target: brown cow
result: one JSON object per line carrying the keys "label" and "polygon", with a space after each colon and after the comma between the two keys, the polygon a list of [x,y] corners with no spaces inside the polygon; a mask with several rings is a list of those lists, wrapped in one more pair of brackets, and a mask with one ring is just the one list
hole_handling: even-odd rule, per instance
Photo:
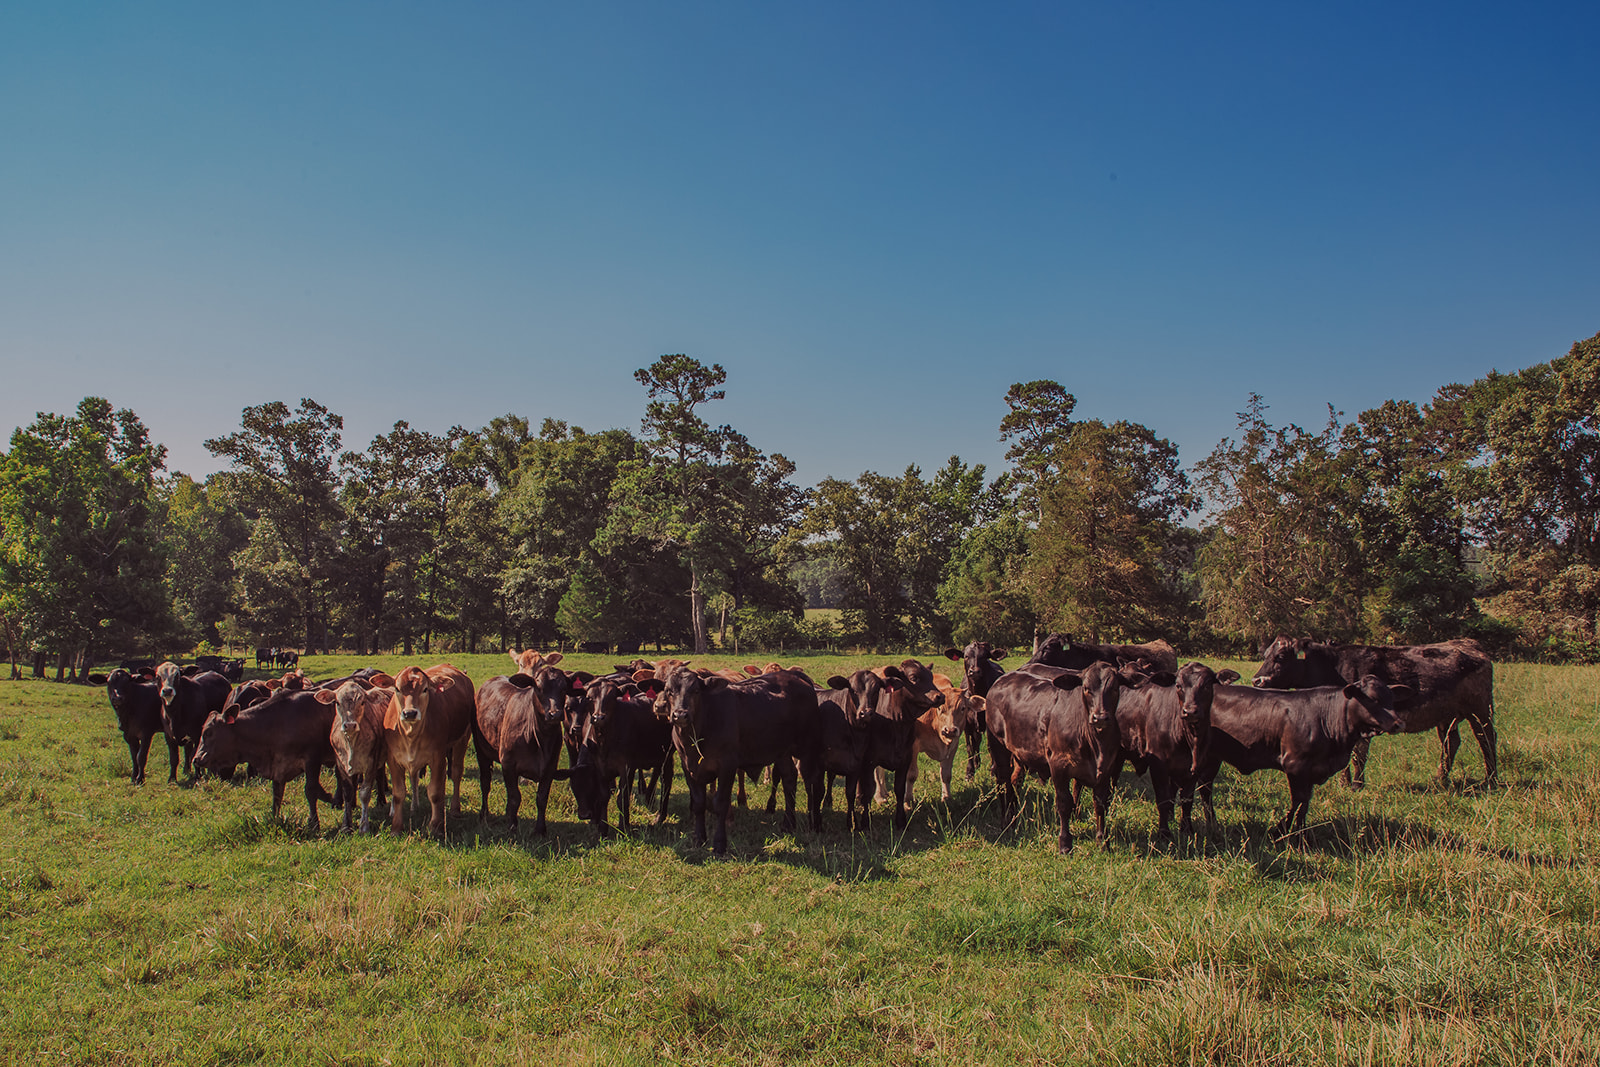
{"label": "brown cow", "polygon": [[1067,634],[1051,633],[1040,644],[1030,661],[1060,668],[1080,670],[1095,662],[1106,662],[1118,667],[1131,666],[1146,671],[1176,674],[1178,667],[1176,654],[1171,645],[1162,640],[1139,644],[1103,644],[1079,641]]}
{"label": "brown cow", "polygon": [[506,806],[508,821],[514,832],[518,824],[523,777],[537,782],[535,832],[543,836],[547,831],[545,814],[550,788],[556,774],[563,746],[563,723],[572,681],[567,674],[553,665],[563,657],[555,652],[541,663],[535,662],[533,673],[491,678],[477,692],[473,741],[477,756],[482,796],[481,820],[487,822],[489,796],[495,763],[500,763],[507,795]]}
{"label": "brown cow", "polygon": [[[946,658],[963,663],[963,690],[970,697],[986,697],[990,688],[1006,671],[999,661],[1011,654],[1007,649],[993,647],[989,642],[973,641],[960,651],[952,647],[943,651]],[[983,712],[978,706],[969,704],[971,713],[964,728],[968,753],[966,776],[969,781],[976,776],[979,758],[979,744],[987,731]]]}
{"label": "brown cow", "polygon": [[231,704],[207,718],[194,759],[195,765],[228,780],[239,763],[249,764],[254,772],[273,782],[272,817],[278,818],[287,781],[305,775],[305,793],[309,809],[308,830],[319,830],[317,802],[339,803],[320,785],[320,767],[335,763],[329,737],[335,712],[312,692],[278,688],[257,703],[242,708]]}
{"label": "brown cow", "polygon": [[359,832],[365,835],[371,831],[369,807],[374,786],[379,786],[379,804],[383,798],[382,778],[387,764],[385,714],[393,696],[393,679],[385,675],[374,675],[370,685],[356,680],[347,681],[336,690],[320,688],[312,692],[318,703],[334,705],[335,715],[329,738],[340,773],[344,780],[344,829],[351,830],[358,791],[361,812]]}
{"label": "brown cow", "polygon": [[420,805],[417,783],[421,773],[428,771],[427,792],[431,808],[429,833],[442,836],[445,830],[444,799],[447,773],[454,787],[450,815],[460,816],[460,785],[466,752],[474,725],[475,707],[473,684],[463,672],[446,663],[425,670],[409,666],[398,675],[384,721],[391,789],[391,828],[397,834],[405,827],[404,803],[407,798]]}
{"label": "brown cow", "polygon": [[1073,848],[1070,819],[1075,803],[1070,786],[1074,780],[1093,787],[1096,839],[1106,843],[1105,820],[1110,800],[1111,775],[1121,748],[1115,714],[1122,680],[1110,664],[1096,663],[1079,672],[1032,663],[1002,676],[991,687],[987,698],[970,698],[985,710],[992,770],[1001,788],[1002,808],[1015,809],[1018,787],[1026,771],[1051,782],[1054,788],[1059,826],[1058,849],[1063,855]]}
{"label": "brown cow", "polygon": [[[1349,684],[1370,673],[1391,686],[1402,685],[1411,690],[1411,699],[1394,709],[1403,733],[1416,733],[1434,727],[1440,740],[1439,782],[1447,780],[1460,742],[1459,724],[1466,720],[1478,741],[1486,768],[1485,783],[1491,785],[1497,780],[1496,732],[1493,721],[1493,666],[1490,657],[1475,640],[1457,640],[1436,644],[1408,646],[1375,646],[1321,643],[1279,636],[1268,647],[1252,684],[1263,688],[1286,689]],[[1363,738],[1351,754],[1350,783],[1355,789],[1363,786],[1368,742]]]}
{"label": "brown cow", "polygon": [[[933,681],[943,699],[941,703],[924,711],[918,716],[913,749],[918,756],[925,754],[940,765],[941,800],[948,802],[951,798],[951,787],[954,763],[959,751],[962,736],[976,716],[964,690],[956,688],[946,675],[933,673]],[[877,772],[877,792],[873,801],[882,803],[889,799],[887,771],[880,768]],[[907,794],[912,795],[918,774],[918,760],[914,758],[907,773]]]}
{"label": "brown cow", "polygon": [[[1271,830],[1275,835],[1303,827],[1313,789],[1346,766],[1356,742],[1376,734],[1398,732],[1401,727],[1392,710],[1395,703],[1412,696],[1406,686],[1389,686],[1372,674],[1353,684],[1295,690],[1277,690],[1229,685],[1215,685],[1211,714],[1210,737],[1204,762],[1196,775],[1209,835],[1215,835],[1215,817],[1211,799],[1212,785],[1222,762],[1227,762],[1246,775],[1262,769],[1279,769],[1285,774],[1291,791],[1291,808]],[[1182,801],[1187,809],[1191,798],[1185,793]]]}

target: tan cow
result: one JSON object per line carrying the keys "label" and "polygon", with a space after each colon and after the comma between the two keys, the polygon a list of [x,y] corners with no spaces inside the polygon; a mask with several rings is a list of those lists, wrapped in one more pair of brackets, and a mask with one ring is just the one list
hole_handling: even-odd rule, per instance
{"label": "tan cow", "polygon": [[[956,688],[948,677],[939,673],[932,673],[932,680],[935,688],[944,699],[942,704],[928,709],[918,717],[914,745],[915,755],[908,772],[907,794],[911,796],[918,773],[918,756],[925,754],[940,764],[941,799],[948,802],[950,798],[953,767],[962,734],[969,718],[973,713],[964,690]],[[891,799],[888,772],[880,767],[876,772],[877,787],[874,803],[883,803]]]}
{"label": "tan cow", "polygon": [[404,830],[404,800],[411,796],[418,805],[417,780],[424,771],[428,771],[427,791],[431,807],[430,834],[442,835],[445,829],[444,793],[447,772],[454,787],[450,815],[460,817],[460,785],[475,716],[474,684],[463,672],[446,663],[425,670],[410,666],[399,674],[385,714],[384,725],[391,790],[391,826],[396,834]]}
{"label": "tan cow", "polygon": [[333,705],[336,713],[330,734],[330,741],[340,773],[346,782],[344,827],[350,830],[358,791],[361,810],[359,830],[363,835],[370,832],[369,808],[373,786],[384,771],[388,759],[385,728],[385,715],[394,695],[394,679],[380,673],[371,679],[371,688],[359,681],[348,681],[336,691],[318,689],[314,696],[320,703]]}

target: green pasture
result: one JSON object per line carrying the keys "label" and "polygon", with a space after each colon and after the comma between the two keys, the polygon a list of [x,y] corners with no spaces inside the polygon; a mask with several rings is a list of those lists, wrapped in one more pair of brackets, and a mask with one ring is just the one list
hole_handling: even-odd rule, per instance
{"label": "green pasture", "polygon": [[[1000,818],[986,768],[945,806],[926,762],[909,828],[897,835],[881,811],[866,835],[847,835],[836,812],[822,833],[781,833],[761,787],[735,822],[730,860],[686,844],[687,793],[675,782],[669,823],[604,843],[576,819],[568,790],[555,785],[549,838],[506,834],[500,781],[483,824],[474,761],[447,837],[374,835],[304,834],[304,796],[291,785],[282,824],[269,821],[269,784],[166,777],[164,745],[152,752],[149,783],[129,785],[130,762],[102,688],[0,681],[0,1061],[33,1064],[433,1063],[1264,1064],[1508,1064],[1600,1062],[1600,884],[1595,833],[1600,813],[1600,667],[1497,666],[1502,786],[1478,789],[1483,766],[1469,734],[1449,785],[1433,785],[1433,734],[1375,741],[1366,791],[1319,787],[1305,833],[1275,841],[1265,831],[1288,804],[1282,775],[1224,776],[1217,789],[1220,842],[1153,843],[1154,810],[1140,781],[1125,779],[1112,809],[1110,848],[1096,849],[1084,821],[1076,853],[1056,855],[1049,794],[1037,785],[1017,820]],[[362,665],[404,666],[398,658],[304,658],[301,665],[319,679]],[[889,657],[784,658],[820,676]],[[453,658],[477,683],[512,666],[500,655]],[[613,657],[574,656],[568,666],[607,668]]]}

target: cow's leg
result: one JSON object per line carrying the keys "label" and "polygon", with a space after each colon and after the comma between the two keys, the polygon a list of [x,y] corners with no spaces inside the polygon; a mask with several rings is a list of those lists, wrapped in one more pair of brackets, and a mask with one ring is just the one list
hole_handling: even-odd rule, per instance
{"label": "cow's leg", "polygon": [[[505,805],[508,825],[514,835],[518,826],[521,799],[520,768],[514,765],[502,765],[502,774],[506,795]],[[548,792],[548,778],[540,777],[539,786]]]}
{"label": "cow's leg", "polygon": [[1197,788],[1202,803],[1206,824],[1208,840],[1216,841],[1217,837],[1217,831],[1213,800],[1214,773],[1204,776],[1199,782]]}
{"label": "cow's leg", "polygon": [[446,826],[445,806],[446,802],[447,778],[450,771],[451,753],[447,751],[440,756],[434,764],[429,767],[429,779],[427,785],[427,793],[431,815],[429,825],[429,835],[444,836]]}
{"label": "cow's leg", "polygon": [[1111,780],[1109,775],[1102,775],[1093,785],[1092,789],[1096,840],[1105,848],[1109,849],[1109,836],[1106,829],[1106,824],[1111,798]]}
{"label": "cow's leg", "polygon": [[914,774],[915,755],[913,755],[911,769],[899,769],[894,772],[894,801],[893,824],[896,830],[904,830],[908,820],[908,804],[907,799]]}
{"label": "cow's leg", "polygon": [[1170,779],[1163,769],[1152,760],[1149,771],[1158,814],[1157,837],[1164,841],[1171,840],[1170,823],[1174,805],[1174,790]]}
{"label": "cow's leg", "polygon": [[728,851],[728,814],[731,802],[734,784],[737,773],[733,770],[727,770],[718,775],[716,792],[713,802],[717,823],[713,844],[713,854],[722,855]]}
{"label": "cow's leg", "polygon": [[[336,766],[335,773],[341,784],[343,814],[342,827],[347,834],[354,831],[354,811],[356,803],[356,790],[353,786],[349,788],[343,788],[345,776]],[[363,817],[365,812],[363,808]]]}
{"label": "cow's leg", "polygon": [[177,778],[177,771],[179,763],[179,743],[169,735],[167,741],[169,753],[169,783],[175,782]]}
{"label": "cow's leg", "polygon": [[149,751],[153,738],[149,736],[139,737],[128,741],[132,766],[132,784],[143,784],[145,777],[145,770]]}
{"label": "cow's leg", "polygon": [[832,794],[836,784],[838,776],[837,773],[831,771],[826,773],[825,779],[826,783],[826,790],[822,802],[822,806],[827,810],[832,810]]}
{"label": "cow's leg", "polygon": [[1303,828],[1313,790],[1314,784],[1308,775],[1286,775],[1290,789],[1291,803],[1289,811],[1280,822],[1274,825],[1272,832],[1278,836]]}
{"label": "cow's leg", "polygon": [[618,811],[619,817],[618,828],[625,834],[630,832],[631,826],[631,796],[634,788],[635,772],[634,768],[625,766],[623,774],[618,779]]}
{"label": "cow's leg", "polygon": [[686,768],[685,776],[689,792],[689,799],[692,825],[691,830],[691,844],[695,847],[703,847],[706,841],[707,782],[689,774]]}
{"label": "cow's leg", "polygon": [[1446,782],[1460,744],[1459,719],[1445,724],[1440,724],[1437,728],[1440,744],[1440,760],[1437,779],[1440,784]]}
{"label": "cow's leg", "polygon": [[1497,735],[1492,721],[1480,721],[1476,719],[1469,719],[1469,724],[1479,744],[1485,767],[1485,786],[1493,786],[1497,781]]}
{"label": "cow's leg", "polygon": [[1180,812],[1180,834],[1191,835],[1195,832],[1192,818],[1192,809],[1194,798],[1195,782],[1191,779],[1186,779],[1178,787],[1176,791]]}
{"label": "cow's leg", "polygon": [[771,770],[773,776],[772,795],[769,801],[769,812],[774,809],[777,790],[781,781],[785,800],[785,811],[780,825],[783,830],[793,833],[797,827],[795,812],[795,798],[797,779],[796,762],[790,757],[784,756],[774,763]]}
{"label": "cow's leg", "polygon": [[[855,823],[860,832],[867,832],[870,827],[871,794],[873,790],[874,774],[871,768],[863,767],[854,775],[856,808],[855,815]],[[851,777],[847,775],[847,788]]]}
{"label": "cow's leg", "polygon": [[271,812],[271,816],[274,821],[279,820],[285,785],[283,780],[275,778],[273,781],[273,799]]}
{"label": "cow's leg", "polygon": [[308,806],[309,814],[306,828],[308,832],[318,832],[320,828],[318,809],[319,799],[332,803],[333,799],[323,788],[320,781],[321,761],[319,755],[313,755],[307,759],[304,769],[305,779],[305,794]]}
{"label": "cow's leg", "polygon": [[[553,770],[541,775],[537,781],[535,800],[536,804],[536,810],[535,833],[541,836],[547,836],[547,824],[545,816],[547,800],[554,780]],[[518,798],[520,805],[520,789],[519,787]]]}
{"label": "cow's leg", "polygon": [[448,755],[448,762],[445,768],[450,775],[452,790],[452,797],[449,816],[460,819],[461,814],[460,794],[466,755],[467,741],[463,738]]}
{"label": "cow's leg", "polygon": [[746,775],[742,769],[737,772],[737,803],[740,808],[747,808],[746,781]]}
{"label": "cow's leg", "polygon": [[981,741],[983,732],[977,722],[971,722],[964,729],[967,745],[966,778],[971,781],[977,774]]}
{"label": "cow's leg", "polygon": [[878,767],[873,770],[874,790],[872,800],[874,804],[880,804],[888,802],[891,797],[889,771],[883,767]]}
{"label": "cow's leg", "polygon": [[1071,784],[1073,780],[1067,768],[1052,769],[1051,779],[1054,790],[1058,821],[1058,852],[1063,855],[1069,854],[1073,848],[1073,840],[1070,823],[1075,805]]}
{"label": "cow's leg", "polygon": [[359,788],[359,799],[361,811],[361,816],[359,826],[359,834],[368,835],[371,831],[369,814],[376,773],[365,774]]}
{"label": "cow's leg", "polygon": [[476,752],[482,802],[480,812],[480,822],[487,823],[489,816],[489,797],[491,789],[495,759],[495,753],[489,747],[486,739],[475,729],[473,735],[473,742]]}
{"label": "cow's leg", "polygon": [[186,777],[193,777],[194,773],[193,766],[193,757],[197,747],[197,742],[190,740],[183,743],[184,763],[184,773]]}
{"label": "cow's leg", "polygon": [[659,804],[655,818],[654,824],[658,826],[665,822],[668,811],[668,802],[674,770],[673,765],[673,754],[669,752],[658,770]]}
{"label": "cow's leg", "polygon": [[397,761],[391,759],[388,764],[391,789],[390,800],[391,829],[394,834],[403,832],[403,808],[405,799],[406,773]]}
{"label": "cow's leg", "polygon": [[948,803],[952,796],[952,784],[953,768],[958,746],[952,745],[940,763],[940,776],[941,800]]}

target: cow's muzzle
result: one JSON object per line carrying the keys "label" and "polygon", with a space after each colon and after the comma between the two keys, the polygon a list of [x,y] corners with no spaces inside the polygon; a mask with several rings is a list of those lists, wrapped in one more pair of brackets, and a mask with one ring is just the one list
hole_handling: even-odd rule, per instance
{"label": "cow's muzzle", "polygon": [[399,717],[401,721],[410,722],[416,722],[420,717],[420,713],[414,709],[406,709],[401,712]]}

